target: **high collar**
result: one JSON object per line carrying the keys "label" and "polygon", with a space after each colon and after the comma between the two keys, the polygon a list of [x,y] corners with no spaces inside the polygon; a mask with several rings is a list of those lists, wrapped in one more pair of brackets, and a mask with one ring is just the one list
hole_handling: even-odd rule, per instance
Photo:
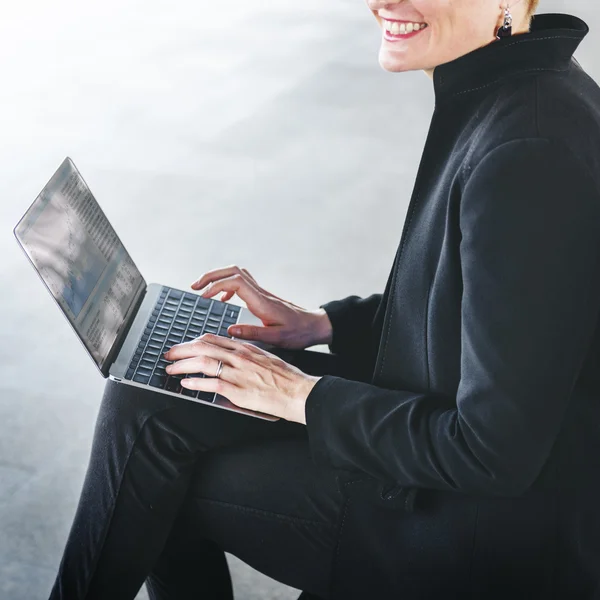
{"label": "high collar", "polygon": [[494,41],[456,59],[438,66],[434,69],[433,76],[436,106],[452,97],[490,85],[495,82],[515,74],[543,70],[562,70],[567,68],[577,47],[589,30],[588,25],[578,17],[566,14],[541,14],[533,17],[529,32]]}

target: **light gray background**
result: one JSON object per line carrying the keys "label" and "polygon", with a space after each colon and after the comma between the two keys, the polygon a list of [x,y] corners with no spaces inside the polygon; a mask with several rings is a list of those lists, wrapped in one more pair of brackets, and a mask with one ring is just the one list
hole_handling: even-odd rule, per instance
{"label": "light gray background", "polygon": [[[2,340],[0,347],[0,600],[39,600],[47,597],[72,519],[85,470],[103,381],[13,240],[12,228],[66,154],[73,158],[147,279],[184,287],[206,270],[234,263],[248,268],[264,287],[307,308],[353,293],[366,295],[383,289],[399,237],[433,106],[432,83],[423,73],[388,74],[377,63],[380,32],[363,1],[327,0],[270,3],[246,0],[228,2],[139,0],[90,2],[36,0],[2,4],[0,22],[0,249]],[[600,9],[594,0],[542,0],[541,12],[568,11],[585,18],[592,30],[576,55],[588,72],[600,82]],[[269,579],[228,554],[238,599],[294,599],[299,593]]]}

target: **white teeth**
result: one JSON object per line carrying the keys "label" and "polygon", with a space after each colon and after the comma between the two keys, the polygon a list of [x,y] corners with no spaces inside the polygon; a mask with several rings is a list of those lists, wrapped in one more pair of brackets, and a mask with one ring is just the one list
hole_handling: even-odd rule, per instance
{"label": "white teeth", "polygon": [[387,31],[395,35],[402,35],[410,33],[414,31],[418,31],[426,27],[426,23],[399,23],[395,21],[391,21],[383,20],[384,26]]}

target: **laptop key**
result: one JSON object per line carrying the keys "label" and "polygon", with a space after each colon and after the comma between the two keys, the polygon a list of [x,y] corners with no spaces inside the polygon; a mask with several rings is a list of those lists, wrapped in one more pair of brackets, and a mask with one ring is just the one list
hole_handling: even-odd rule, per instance
{"label": "laptop key", "polygon": [[211,310],[211,314],[214,314],[219,316],[223,314],[225,311],[227,305],[221,302],[215,302],[212,306]]}
{"label": "laptop key", "polygon": [[150,375],[146,373],[142,373],[138,372],[133,378],[133,381],[136,382],[140,383],[147,384],[150,378]]}
{"label": "laptop key", "polygon": [[172,392],[178,392],[182,389],[181,382],[181,377],[172,376],[170,377],[169,377],[166,384],[165,389]]}
{"label": "laptop key", "polygon": [[167,377],[165,373],[165,375],[157,374],[154,375],[153,375],[149,382],[150,386],[158,388],[163,389],[167,380]]}
{"label": "laptop key", "polygon": [[178,290],[172,289],[170,289],[169,292],[169,298],[180,299],[184,294],[183,292]]}
{"label": "laptop key", "polygon": [[215,394],[211,392],[201,391],[199,391],[197,397],[199,400],[203,400],[207,402],[213,403],[215,399]]}
{"label": "laptop key", "polygon": [[125,379],[131,380],[133,376],[135,369],[134,367],[130,367],[127,372],[125,376]]}
{"label": "laptop key", "polygon": [[208,308],[213,300],[205,298],[199,296],[198,299],[197,304],[197,308]]}
{"label": "laptop key", "polygon": [[181,394],[188,397],[197,398],[198,392],[197,390],[193,390],[185,388],[182,387],[181,392]]}

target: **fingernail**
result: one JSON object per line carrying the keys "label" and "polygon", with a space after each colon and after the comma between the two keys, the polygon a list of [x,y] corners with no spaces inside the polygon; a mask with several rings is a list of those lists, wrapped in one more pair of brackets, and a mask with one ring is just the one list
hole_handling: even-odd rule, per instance
{"label": "fingernail", "polygon": [[171,365],[169,365],[165,368],[166,372],[170,373],[172,370],[172,369]]}
{"label": "fingernail", "polygon": [[239,335],[241,332],[242,331],[240,327],[234,326],[236,327],[231,327],[230,331],[229,329],[231,335]]}

